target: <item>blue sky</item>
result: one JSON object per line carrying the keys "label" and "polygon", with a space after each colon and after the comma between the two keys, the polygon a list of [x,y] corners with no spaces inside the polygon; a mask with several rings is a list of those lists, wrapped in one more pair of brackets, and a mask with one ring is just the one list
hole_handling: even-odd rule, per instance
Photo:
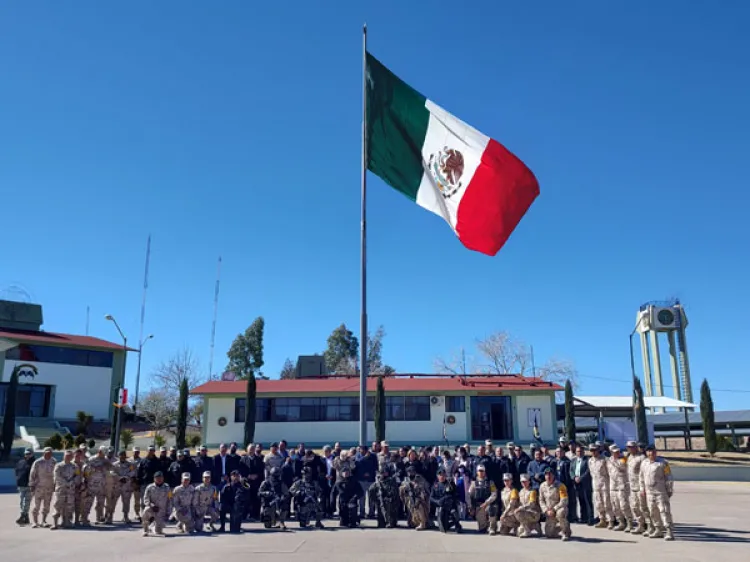
{"label": "blue sky", "polygon": [[[217,257],[224,257],[215,362],[221,368],[232,338],[260,314],[267,320],[266,373],[276,376],[285,358],[322,351],[329,332],[342,321],[359,331],[359,194],[361,90],[361,23],[368,21],[370,50],[397,74],[450,111],[506,145],[529,165],[540,181],[541,195],[503,250],[494,259],[464,249],[443,221],[369,176],[369,311],[371,326],[385,325],[384,359],[402,372],[432,372],[433,360],[502,328],[534,345],[538,364],[553,355],[574,359],[582,376],[582,394],[627,394],[629,374],[628,339],[640,303],[676,295],[683,300],[691,322],[688,335],[695,388],[705,376],[715,389],[750,390],[746,377],[748,247],[747,132],[750,127],[750,75],[746,72],[750,38],[743,29],[750,7],[740,2],[677,2],[605,7],[595,2],[515,4],[485,1],[463,8],[438,0],[428,3],[338,2],[325,9],[307,3],[205,2],[134,2],[114,6],[93,2],[6,2],[0,18],[0,182],[4,220],[0,290],[7,297],[20,287],[44,305],[46,330],[84,333],[87,306],[91,307],[91,335],[118,340],[104,314],[113,313],[133,342],[138,336],[146,238],[154,236],[145,330],[156,334],[143,356],[144,374],[182,346],[189,346],[207,366]],[[716,391],[714,397],[719,409],[744,408],[749,394]]]}

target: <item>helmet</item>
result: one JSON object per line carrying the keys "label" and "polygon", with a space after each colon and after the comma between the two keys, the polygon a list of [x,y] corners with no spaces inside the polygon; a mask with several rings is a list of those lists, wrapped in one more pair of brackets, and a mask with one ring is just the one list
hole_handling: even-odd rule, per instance
{"label": "helmet", "polygon": [[269,474],[271,478],[276,480],[281,478],[281,469],[278,467],[274,467],[270,470]]}

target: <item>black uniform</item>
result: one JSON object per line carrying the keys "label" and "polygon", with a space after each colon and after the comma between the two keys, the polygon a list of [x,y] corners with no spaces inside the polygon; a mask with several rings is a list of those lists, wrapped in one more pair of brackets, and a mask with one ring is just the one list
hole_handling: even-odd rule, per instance
{"label": "black uniform", "polygon": [[239,533],[241,530],[241,525],[245,507],[247,491],[242,482],[238,480],[225,485],[221,492],[220,498],[221,506],[220,518],[221,532],[225,532],[226,515],[230,516],[230,533]]}
{"label": "black uniform", "polygon": [[300,527],[306,527],[314,516],[317,528],[323,528],[321,520],[323,513],[319,500],[321,493],[321,488],[311,467],[304,467],[302,474],[302,478],[296,481],[290,489],[290,493],[295,501],[296,512]]}
{"label": "black uniform", "polygon": [[441,482],[437,480],[432,487],[430,498],[430,503],[436,507],[436,517],[440,531],[444,533],[448,532],[451,528],[455,528],[456,532],[461,532],[462,529],[459,521],[458,506],[458,498],[456,486],[454,482],[450,481]]}
{"label": "black uniform", "polygon": [[261,520],[263,521],[265,528],[270,528],[275,527],[277,520],[280,524],[282,528],[286,530],[285,521],[289,511],[290,503],[289,489],[283,482],[281,476],[281,469],[274,467],[269,474],[269,478],[261,484],[258,493],[262,503],[261,514]]}
{"label": "black uniform", "polygon": [[356,527],[359,523],[359,503],[362,493],[362,488],[359,483],[351,476],[351,472],[346,469],[343,473],[343,478],[334,485],[331,495],[333,501],[334,497],[338,496],[338,500],[340,520],[340,526],[345,527]]}

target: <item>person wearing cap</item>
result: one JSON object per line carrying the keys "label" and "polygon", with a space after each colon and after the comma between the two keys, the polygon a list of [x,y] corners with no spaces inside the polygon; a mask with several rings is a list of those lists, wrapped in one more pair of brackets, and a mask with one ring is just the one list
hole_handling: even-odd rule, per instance
{"label": "person wearing cap", "polygon": [[133,478],[131,480],[131,497],[133,498],[134,506],[134,511],[137,517],[140,521],[141,505],[141,499],[142,495],[141,490],[141,482],[138,476],[139,467],[142,460],[139,447],[135,446],[132,449],[132,456],[131,460],[134,470]]}
{"label": "person wearing cap", "polygon": [[[209,470],[203,472],[202,477],[202,483],[198,485],[195,489],[193,504],[194,528],[198,531],[209,532],[213,531],[213,526],[219,517],[218,504],[219,496],[219,492],[216,487],[212,485],[212,472]],[[210,519],[206,525],[206,517]]]}
{"label": "person wearing cap", "polygon": [[141,514],[143,510],[143,498],[145,494],[145,490],[147,486],[154,482],[155,473],[161,471],[161,462],[157,456],[155,446],[151,445],[148,448],[146,457],[140,461],[137,470],[138,480],[140,484],[141,494],[141,509],[138,513],[138,517],[141,518]]}
{"label": "person wearing cap", "polygon": [[86,450],[79,447],[74,453],[74,463],[77,467],[79,472],[78,480],[78,484],[75,489],[74,512],[74,526],[84,525],[89,526],[87,509],[90,510],[89,494],[87,487],[87,480],[90,475],[87,462]]}
{"label": "person wearing cap", "polygon": [[470,512],[476,520],[479,532],[484,533],[489,532],[490,536],[497,534],[497,489],[494,483],[487,477],[485,466],[480,464],[476,469],[476,477],[469,487],[468,500],[468,504]]}
{"label": "person wearing cap", "polygon": [[452,529],[455,529],[456,533],[461,533],[462,529],[458,512],[458,501],[456,485],[453,481],[448,479],[445,469],[441,467],[437,472],[437,481],[433,484],[430,496],[430,502],[435,507],[439,530],[445,534]]}
{"label": "person wearing cap", "polygon": [[502,475],[503,483],[503,488],[500,495],[503,512],[499,518],[499,535],[508,535],[512,533],[518,533],[519,522],[515,515],[516,510],[520,504],[518,491],[513,486],[513,475],[507,472]]}
{"label": "person wearing cap", "polygon": [[610,489],[610,481],[607,458],[602,455],[601,446],[595,443],[589,446],[591,456],[588,461],[588,466],[592,480],[592,486],[594,510],[594,515],[600,519],[596,526],[598,528],[603,528],[614,529],[614,515],[611,502]]}
{"label": "person wearing cap", "polygon": [[166,446],[161,446],[159,449],[159,454],[158,459],[160,463],[160,471],[164,474],[165,480],[167,480],[168,470],[171,465],[172,461],[168,454],[168,450]]}
{"label": "person wearing cap", "polygon": [[97,454],[89,459],[86,468],[85,478],[87,482],[88,498],[88,506],[84,506],[85,518],[87,521],[89,513],[95,502],[96,524],[104,524],[107,496],[107,490],[108,480],[112,464],[110,460],[106,457],[107,447],[101,446],[98,450]]}
{"label": "person wearing cap", "polygon": [[112,524],[115,510],[119,500],[121,503],[124,523],[129,524],[130,503],[132,495],[132,483],[136,475],[136,467],[134,463],[127,458],[127,454],[125,450],[121,450],[118,455],[118,460],[114,462],[110,471],[112,482],[111,492],[108,497],[105,523]]}
{"label": "person wearing cap", "polygon": [[56,529],[60,528],[60,520],[62,517],[62,527],[67,528],[73,528],[73,518],[75,507],[75,489],[79,482],[79,471],[77,467],[73,462],[74,451],[70,449],[64,452],[63,461],[55,465],[53,473],[55,489],[55,495],[53,521],[52,529]]}
{"label": "person wearing cap", "polygon": [[556,480],[555,471],[549,466],[544,473],[545,480],[540,487],[539,492],[539,497],[540,511],[545,514],[544,534],[548,538],[558,538],[562,532],[562,541],[569,541],[571,534],[570,525],[568,519],[568,496],[567,487],[562,483]]}
{"label": "person wearing cap", "polygon": [[30,524],[29,515],[29,508],[32,496],[29,486],[29,481],[31,470],[35,460],[34,454],[32,449],[27,448],[24,452],[24,457],[18,461],[15,467],[15,477],[19,495],[20,511],[20,516],[15,523],[22,526]]}
{"label": "person wearing cap", "polygon": [[50,447],[46,447],[43,451],[43,455],[40,459],[35,460],[30,471],[29,482],[30,491],[34,499],[34,506],[32,512],[33,528],[39,527],[39,514],[41,508],[42,516],[41,527],[48,527],[49,525],[46,520],[49,513],[52,499],[55,487],[54,482],[54,470],[56,463]]}
{"label": "person wearing cap", "polygon": [[264,464],[265,468],[266,476],[268,476],[273,468],[279,468],[283,467],[285,461],[285,457],[280,454],[279,449],[278,443],[274,442],[270,445],[269,453],[266,454],[264,458]]}
{"label": "person wearing cap", "polygon": [[172,504],[174,512],[174,516],[177,521],[177,532],[185,534],[189,534],[193,532],[195,519],[193,509],[195,494],[195,489],[191,483],[191,472],[185,472],[181,474],[181,483],[173,490],[172,497]]}
{"label": "person wearing cap", "polygon": [[172,492],[168,484],[164,483],[164,475],[162,471],[157,471],[154,475],[154,481],[145,488],[143,502],[143,510],[141,514],[143,532],[143,536],[148,537],[152,529],[151,522],[153,519],[153,531],[155,535],[160,536],[164,535],[163,529],[172,510]]}
{"label": "person wearing cap", "polygon": [[640,494],[645,497],[650,513],[653,529],[647,536],[651,538],[663,538],[669,541],[674,540],[672,515],[671,510],[671,499],[674,489],[674,482],[670,466],[664,458],[660,457],[654,445],[649,445],[646,449],[646,458],[641,465],[640,480]]}
{"label": "person wearing cap", "polygon": [[208,456],[208,450],[205,445],[201,445],[198,449],[195,456],[192,458],[195,465],[196,476],[198,481],[202,482],[203,478],[202,476],[206,471],[213,472],[213,459]]}
{"label": "person wearing cap", "polygon": [[378,469],[382,470],[383,466],[390,461],[390,452],[389,443],[386,441],[380,441],[380,450],[377,454],[378,462]]}
{"label": "person wearing cap", "polygon": [[618,524],[613,530],[620,531],[624,531],[628,533],[631,531],[633,516],[630,507],[629,496],[630,498],[630,490],[628,476],[627,459],[621,455],[621,450],[616,444],[609,447],[611,456],[607,460],[607,466],[609,474],[610,484],[610,496],[614,515],[617,518]]}
{"label": "person wearing cap", "polygon": [[529,538],[534,529],[541,535],[540,514],[541,516],[538,500],[538,492],[531,487],[531,480],[528,474],[524,473],[519,476],[522,488],[519,493],[519,504],[514,513],[515,517],[519,521],[521,529],[517,536],[520,538]]}
{"label": "person wearing cap", "polygon": [[576,521],[576,512],[575,514],[576,500],[575,493],[576,491],[571,473],[571,461],[566,455],[564,447],[557,447],[555,451],[555,461],[552,467],[555,472],[556,477],[559,482],[565,485],[569,496],[568,507],[568,521],[572,522]]}
{"label": "person wearing cap", "polygon": [[[570,471],[571,484],[574,489],[575,493],[571,493],[571,502],[569,502],[569,514],[573,519],[589,525],[594,525],[594,514],[591,500],[592,496],[591,477],[588,463],[589,459],[585,454],[585,448],[580,444],[576,446],[576,455],[571,462]],[[576,510],[576,503],[578,507]]]}
{"label": "person wearing cap", "polygon": [[627,462],[628,478],[630,486],[630,505],[634,520],[637,522],[636,528],[631,531],[631,534],[642,534],[647,531],[650,535],[651,525],[648,510],[645,500],[640,493],[640,476],[641,466],[645,456],[641,452],[637,442],[631,440],[626,443],[628,451]]}

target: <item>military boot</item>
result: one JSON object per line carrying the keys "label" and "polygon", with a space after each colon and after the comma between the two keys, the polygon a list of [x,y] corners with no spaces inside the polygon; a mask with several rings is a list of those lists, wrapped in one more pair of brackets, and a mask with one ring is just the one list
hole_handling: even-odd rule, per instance
{"label": "military boot", "polygon": [[616,531],[622,531],[627,530],[625,529],[629,527],[629,523],[626,523],[625,519],[621,518],[618,524],[614,529]]}
{"label": "military boot", "polygon": [[649,538],[659,539],[664,538],[665,534],[663,530],[659,529],[655,529],[649,536]]}
{"label": "military boot", "polygon": [[53,516],[53,525],[51,526],[51,530],[55,530],[59,529],[59,518],[55,516],[54,518]]}
{"label": "military boot", "polygon": [[625,524],[625,528],[622,530],[626,533],[631,533],[633,530],[632,522],[628,519]]}
{"label": "military boot", "polygon": [[644,527],[642,523],[638,522],[637,526],[633,529],[631,530],[631,534],[635,535],[639,535],[644,533]]}
{"label": "military boot", "polygon": [[673,541],[675,540],[672,526],[670,525],[667,529],[664,538],[667,541]]}
{"label": "military boot", "polygon": [[22,513],[19,518],[16,520],[16,524],[20,526],[24,525],[25,519],[24,513],[23,515]]}
{"label": "military boot", "polygon": [[599,520],[599,522],[593,527],[596,528],[606,528],[608,525],[607,520],[603,518]]}
{"label": "military boot", "polygon": [[614,520],[610,520],[606,528],[609,530],[614,530],[615,528],[615,524]]}

